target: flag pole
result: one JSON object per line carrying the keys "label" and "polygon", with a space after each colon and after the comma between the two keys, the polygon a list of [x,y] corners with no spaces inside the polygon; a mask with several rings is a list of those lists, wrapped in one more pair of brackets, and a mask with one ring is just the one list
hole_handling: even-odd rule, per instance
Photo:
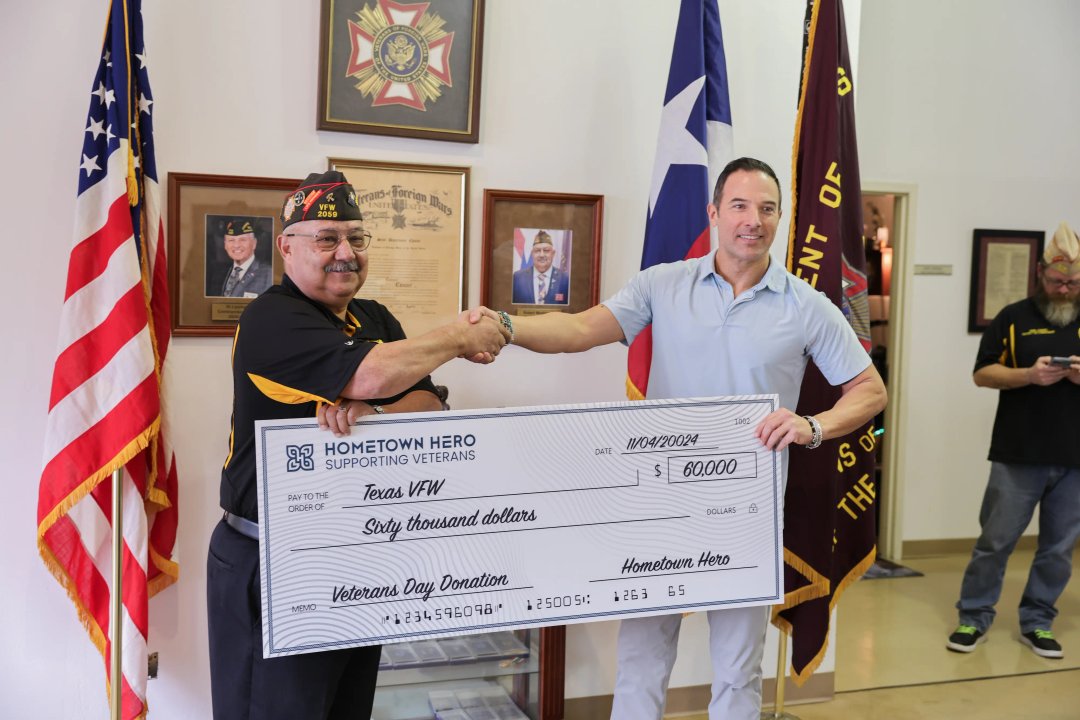
{"label": "flag pole", "polygon": [[122,595],[121,591],[122,573],[122,545],[123,541],[122,524],[122,468],[117,468],[112,475],[112,591],[110,599],[110,696],[111,720],[120,720],[122,707],[122,680],[121,661],[122,631]]}
{"label": "flag pole", "polygon": [[760,716],[761,720],[800,720],[798,717],[784,712],[784,703],[786,680],[787,640],[787,633],[780,629],[779,636],[779,641],[774,708],[772,712],[762,712]]}

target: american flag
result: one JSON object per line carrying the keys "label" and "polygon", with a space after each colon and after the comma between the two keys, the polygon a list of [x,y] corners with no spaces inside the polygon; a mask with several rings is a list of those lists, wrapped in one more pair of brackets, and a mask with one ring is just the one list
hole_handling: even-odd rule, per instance
{"label": "american flag", "polygon": [[[657,264],[704,256],[710,249],[710,231],[706,207],[711,200],[712,187],[722,168],[733,156],[732,124],[724,49],[717,0],[682,0],[676,31],[654,164],[641,265],[642,270]],[[646,398],[652,351],[652,337],[650,325],[637,335],[629,350],[626,389],[629,399]]]}
{"label": "american flag", "polygon": [[[139,0],[112,0],[82,144],[74,234],[52,383],[38,507],[38,547],[45,562],[72,599],[91,639],[107,661],[112,641],[122,642],[122,719],[146,717],[148,598],[176,580],[177,478],[173,450],[166,440],[164,365],[170,337],[170,316],[163,231],[152,137],[153,101],[148,79]],[[112,471],[122,467],[122,627],[109,627]]]}

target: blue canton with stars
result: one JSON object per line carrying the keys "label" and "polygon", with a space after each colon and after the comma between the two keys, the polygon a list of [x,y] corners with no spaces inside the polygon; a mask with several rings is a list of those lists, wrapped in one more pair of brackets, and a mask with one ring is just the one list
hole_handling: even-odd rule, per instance
{"label": "blue canton with stars", "polygon": [[[138,244],[143,197],[142,182],[144,178],[157,182],[152,133],[152,99],[146,63],[140,0],[113,0],[101,58],[93,85],[81,156],[78,191],[80,195],[105,178],[109,155],[118,150],[122,139],[129,139],[134,154],[135,172],[140,188],[138,205],[131,208],[132,222]],[[126,173],[127,163],[125,158],[123,168]]]}

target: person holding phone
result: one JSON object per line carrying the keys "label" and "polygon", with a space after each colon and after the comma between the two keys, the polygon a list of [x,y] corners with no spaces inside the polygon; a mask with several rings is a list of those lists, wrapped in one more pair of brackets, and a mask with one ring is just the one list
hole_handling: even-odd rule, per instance
{"label": "person holding phone", "polygon": [[1020,642],[1043,658],[1061,658],[1065,653],[1050,629],[1058,611],[1055,604],[1071,577],[1073,549],[1080,534],[1080,425],[1077,421],[1080,392],[1080,237],[1064,222],[1054,234],[1037,269],[1036,294],[1002,309],[984,333],[977,356],[973,378],[976,385],[1000,390],[989,454],[991,470],[980,512],[981,532],[964,575],[958,602],[959,624],[946,643],[949,650],[968,653],[985,641],[1000,595],[1007,561],[1038,506],[1040,510],[1038,545],[1019,607]]}

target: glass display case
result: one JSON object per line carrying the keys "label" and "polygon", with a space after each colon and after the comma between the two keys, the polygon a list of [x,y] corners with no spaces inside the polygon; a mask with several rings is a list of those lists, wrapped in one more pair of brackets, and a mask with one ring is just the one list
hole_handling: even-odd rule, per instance
{"label": "glass display case", "polygon": [[565,627],[498,631],[479,634],[383,645],[378,685],[371,720],[561,720],[563,713],[564,685]]}

